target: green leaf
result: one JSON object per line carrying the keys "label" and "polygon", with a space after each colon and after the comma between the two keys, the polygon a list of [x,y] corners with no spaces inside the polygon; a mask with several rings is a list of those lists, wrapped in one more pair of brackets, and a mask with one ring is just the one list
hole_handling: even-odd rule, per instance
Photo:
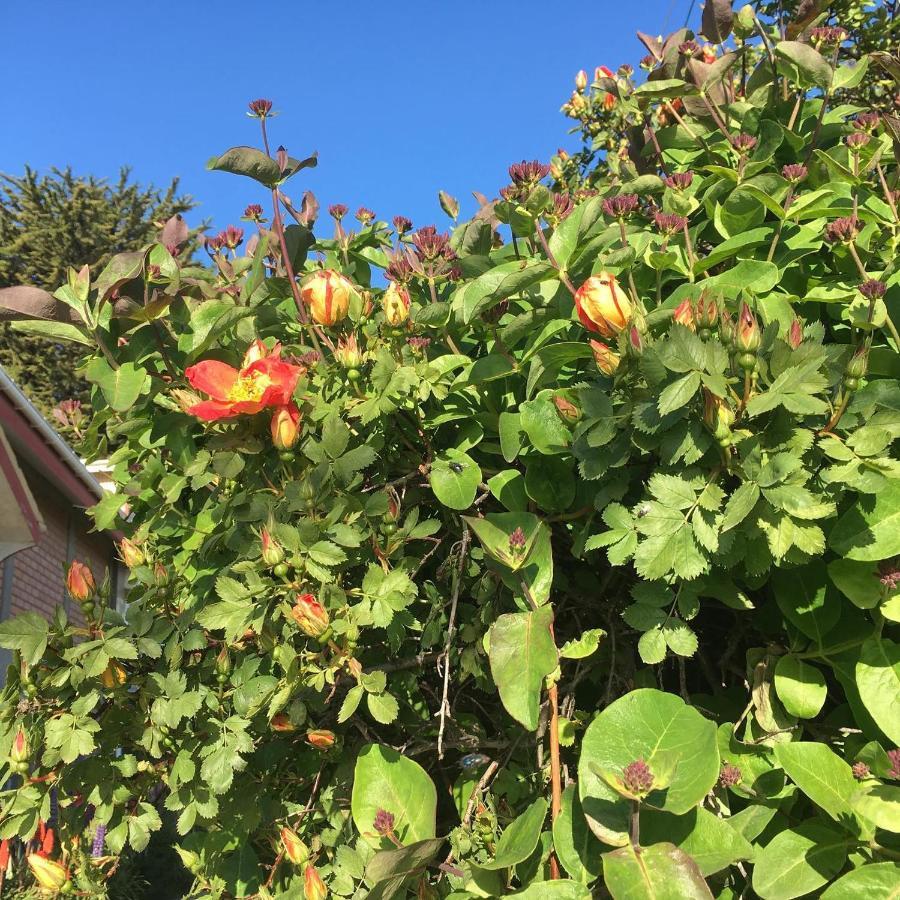
{"label": "green leaf", "polygon": [[112,409],[118,412],[125,412],[132,407],[140,395],[149,389],[150,377],[147,371],[131,362],[123,363],[118,369],[113,369],[103,356],[97,356],[90,361],[86,369],[86,376],[88,380],[98,385],[106,401]]}
{"label": "green leaf", "polygon": [[500,616],[491,628],[489,634],[490,649],[489,654],[491,672],[504,706],[512,717],[530,731],[535,731],[538,724],[541,691],[545,677],[555,670],[558,664],[558,654],[550,631],[553,615],[550,607],[542,607],[532,612],[513,613]]}
{"label": "green leaf", "polygon": [[498,265],[476,278],[461,292],[456,295],[453,302],[456,311],[463,324],[467,324],[483,311],[522,291],[556,275],[556,271],[550,263],[540,260],[514,260]]}
{"label": "green leaf", "polygon": [[852,805],[863,817],[874,823],[875,827],[896,833],[900,833],[900,787],[892,785],[876,784],[865,787],[852,797]]}
{"label": "green leaf", "polygon": [[792,569],[779,569],[774,572],[771,583],[778,605],[785,617],[806,635],[821,644],[826,634],[837,624],[841,610],[841,603],[830,587],[825,568],[818,562],[803,567]]}
{"label": "green leaf", "polygon": [[788,71],[798,83],[804,86],[814,86],[827,90],[831,85],[833,74],[832,68],[822,55],[809,44],[796,41],[780,41],[775,46],[775,54],[779,59],[789,63]]}
{"label": "green leaf", "polygon": [[497,870],[511,867],[527,859],[535,849],[538,843],[548,808],[547,800],[538,798],[504,830],[498,842],[493,860],[480,864],[482,868],[489,870]]}
{"label": "green leaf", "polygon": [[94,347],[94,342],[87,332],[73,324],[48,320],[27,320],[25,321],[13,321],[9,323],[12,330],[22,333],[35,335],[54,340],[63,340]]}
{"label": "green leaf", "polygon": [[481,469],[475,461],[467,454],[458,450],[450,449],[439,455],[433,462],[430,474],[430,483],[435,496],[443,505],[456,510],[466,510],[473,502],[482,479]]}
{"label": "green leaf", "polygon": [[435,838],[437,797],[435,785],[425,770],[415,762],[389,747],[368,743],[361,750],[356,761],[351,799],[351,810],[354,824],[366,842],[375,848],[390,849],[394,846],[388,839],[376,834],[373,823],[377,812],[382,809],[394,815],[394,834],[404,845]]}
{"label": "green leaf", "polygon": [[365,877],[368,884],[373,885],[392,879],[397,879],[402,882],[406,877],[420,871],[433,860],[447,839],[444,838],[434,838],[414,842],[405,847],[378,851],[372,857],[365,869]]}
{"label": "green leaf", "polygon": [[892,862],[884,862],[864,865],[847,873],[829,886],[821,896],[821,900],[897,900],[900,895],[900,863]]}
{"label": "green leaf", "polygon": [[370,713],[377,722],[387,725],[395,721],[399,713],[399,706],[395,697],[387,691],[382,693],[370,693],[367,697],[367,704]]}
{"label": "green leaf", "polygon": [[[591,893],[585,885],[566,879],[559,880],[539,882],[534,884],[522,891],[506,895],[511,900],[515,898],[519,900],[591,900]],[[456,900],[461,900],[460,896],[455,894]]]}
{"label": "green leaf", "polygon": [[731,824],[729,819],[720,817],[706,809],[700,807],[680,816],[651,810],[641,812],[640,827],[640,836],[642,843],[651,844],[667,840],[675,844],[695,861],[703,876],[707,877],[725,869],[737,861],[751,859],[755,851],[749,841]]}
{"label": "green leaf", "polygon": [[895,479],[888,482],[886,487],[874,495],[860,495],[853,506],[840,517],[828,537],[828,545],[839,555],[858,561],[878,561],[900,554],[900,480]]}
{"label": "green leaf", "polygon": [[855,682],[864,705],[878,726],[896,745],[900,745],[900,643],[876,636],[868,639],[862,645],[859,658],[855,668]]}
{"label": "green leaf", "polygon": [[823,743],[807,742],[776,743],[774,756],[794,783],[817,805],[838,821],[853,814],[850,799],[858,787],[850,766]]}
{"label": "green leaf", "polygon": [[603,875],[606,888],[614,900],[712,900],[712,895],[695,861],[687,854],[671,843],[661,843],[642,848],[639,853],[631,845],[603,854]]}
{"label": "green leaf", "polygon": [[46,648],[49,630],[49,623],[37,613],[28,611],[20,614],[9,620],[0,622],[0,647],[8,650],[19,651],[22,655],[23,661],[29,665],[36,665],[40,660]]}
{"label": "green leaf", "polygon": [[100,274],[95,284],[95,289],[101,301],[106,299],[108,295],[126,283],[140,276],[143,269],[145,258],[145,251],[130,251],[114,255]]}
{"label": "green leaf", "polygon": [[342,724],[352,717],[356,711],[362,699],[365,690],[361,684],[356,684],[348,692],[340,708],[337,719],[338,723]]}
{"label": "green leaf", "polygon": [[570,431],[561,420],[549,395],[523,402],[519,407],[520,427],[527,435],[531,443],[539,453],[551,455],[561,453],[567,449],[571,441]]}
{"label": "green leaf", "polygon": [[642,758],[656,774],[674,765],[671,783],[665,790],[652,791],[645,801],[648,806],[676,814],[684,814],[701,802],[718,779],[720,766],[715,724],[690,707],[678,696],[653,689],[638,689],[620,698],[601,711],[586,730],[582,742],[578,784],[583,808],[590,825],[601,841],[615,845],[624,844],[628,839],[630,806],[594,770],[619,776],[629,763]]}
{"label": "green leaf", "polygon": [[814,718],[821,710],[827,695],[827,687],[825,677],[821,670],[788,653],[778,659],[775,669],[774,683],[778,697],[788,713],[799,718]]}
{"label": "green leaf", "polygon": [[525,489],[529,498],[534,501],[541,510],[548,513],[562,513],[570,507],[576,496],[576,484],[574,470],[572,463],[558,457],[538,455],[528,457],[526,464],[525,481]]}
{"label": "green leaf", "polygon": [[664,388],[659,397],[658,404],[659,415],[663,416],[680,408],[689,402],[696,394],[701,382],[700,372],[692,371]]}
{"label": "green leaf", "polygon": [[764,900],[790,900],[810,893],[828,882],[842,869],[847,855],[848,839],[819,820],[809,820],[796,827],[780,832],[756,855],[752,880],[753,889]]}
{"label": "green leaf", "polygon": [[569,785],[563,793],[560,812],[552,827],[554,849],[560,862],[568,874],[575,880],[587,885],[601,874],[601,845],[589,828],[583,814],[575,785]]}
{"label": "green leaf", "polygon": [[247,146],[238,146],[229,149],[219,156],[210,158],[207,163],[206,169],[224,171],[249,177],[271,189],[301,169],[316,166],[318,161],[315,156],[300,160],[289,157],[283,173],[277,162],[259,149]]}
{"label": "green leaf", "polygon": [[760,496],[759,486],[754,482],[743,482],[729,498],[726,504],[720,529],[723,533],[739,525],[753,509]]}
{"label": "green leaf", "polygon": [[581,659],[589,657],[598,649],[600,640],[606,636],[606,632],[599,628],[586,630],[579,638],[567,641],[559,651],[560,658],[569,659]]}

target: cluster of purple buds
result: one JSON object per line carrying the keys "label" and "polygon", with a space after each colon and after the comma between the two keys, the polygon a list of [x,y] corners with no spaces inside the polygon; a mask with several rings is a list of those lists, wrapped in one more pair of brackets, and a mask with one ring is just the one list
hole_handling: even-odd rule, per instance
{"label": "cluster of purple buds", "polygon": [[747,155],[757,146],[757,139],[751,135],[744,132],[733,137],[731,142],[734,149],[741,155]]}
{"label": "cluster of purple buds", "polygon": [[508,173],[511,180],[517,186],[533,187],[549,174],[550,169],[549,165],[544,164],[536,160],[528,162],[523,160],[520,163],[516,163],[509,166]]}
{"label": "cluster of purple buds", "polygon": [[243,242],[243,229],[232,225],[230,225],[213,237],[206,239],[206,247],[216,253],[224,248],[226,248],[234,250]]}
{"label": "cluster of purple buds", "polygon": [[624,194],[604,199],[602,203],[603,212],[610,217],[621,219],[628,217],[638,209],[639,199],[637,194]]}
{"label": "cluster of purple buds", "polygon": [[693,40],[682,42],[677,48],[680,55],[687,57],[693,57],[698,55],[701,51],[700,46]]}
{"label": "cluster of purple buds", "polygon": [[386,268],[386,275],[389,280],[401,285],[406,285],[410,281],[414,274],[414,270],[409,258],[403,250],[399,249],[396,253],[390,255],[388,264]]}
{"label": "cluster of purple buds", "polygon": [[671,189],[680,192],[685,190],[690,187],[693,179],[693,174],[690,170],[685,172],[675,173],[665,177],[663,180],[666,186]]}
{"label": "cluster of purple buds", "polygon": [[875,279],[869,279],[860,285],[859,289],[863,296],[870,300],[874,300],[882,298],[886,292],[886,286],[885,282]]}
{"label": "cluster of purple buds", "polygon": [[261,205],[257,204],[250,204],[245,208],[242,219],[243,219],[259,223],[263,221],[263,209]]}
{"label": "cluster of purple buds", "polygon": [[852,127],[857,130],[872,133],[878,128],[880,121],[880,115],[876,112],[871,111],[857,115],[851,122]]}
{"label": "cluster of purple buds", "polygon": [[59,403],[53,410],[53,417],[64,427],[69,427],[74,429],[78,429],[84,421],[85,416],[82,410],[82,405],[80,401],[76,399],[67,399]]}
{"label": "cluster of purple buds", "polygon": [[320,362],[322,358],[321,354],[316,350],[312,350],[293,358],[293,362],[300,366],[307,368],[312,368]]}
{"label": "cluster of purple buds", "polygon": [[856,216],[851,215],[846,217],[839,218],[828,224],[825,229],[825,237],[827,241],[834,243],[850,243],[855,239],[859,232],[859,224]]}
{"label": "cluster of purple buds", "polygon": [[546,218],[554,223],[558,223],[564,220],[572,211],[574,207],[573,201],[569,193],[564,192],[562,193],[553,193],[551,200],[551,207],[545,214]]}
{"label": "cluster of purple buds", "polygon": [[[895,590],[900,584],[900,561],[897,557],[880,562],[878,569],[878,575],[880,583],[890,591]],[[900,762],[900,756],[897,761]]]}
{"label": "cluster of purple buds", "polygon": [[618,76],[623,79],[630,78],[634,72],[634,67],[626,63],[619,66],[617,72]]}
{"label": "cluster of purple buds", "polygon": [[407,339],[407,343],[415,353],[423,353],[427,349],[431,342],[431,339],[427,337],[411,337]]}
{"label": "cluster of purple buds", "polygon": [[248,104],[249,108],[249,116],[264,119],[271,113],[273,102],[270,100],[261,98],[252,101]]}
{"label": "cluster of purple buds", "polygon": [[340,222],[347,213],[349,208],[344,204],[337,203],[329,206],[328,210],[329,214],[336,222]]}
{"label": "cluster of purple buds", "polygon": [[626,765],[623,770],[621,779],[623,785],[628,792],[634,795],[644,795],[652,791],[654,780],[652,772],[644,760],[640,759]]}
{"label": "cluster of purple buds", "polygon": [[788,181],[793,184],[798,184],[806,178],[808,173],[806,166],[799,164],[789,164],[782,167],[782,176]]}
{"label": "cluster of purple buds", "polygon": [[845,142],[848,148],[852,150],[858,150],[867,145],[871,139],[871,135],[864,131],[855,131],[845,136]]}
{"label": "cluster of purple buds", "polygon": [[810,37],[812,43],[819,46],[837,46],[847,39],[848,33],[842,26],[820,26],[811,30]]}
{"label": "cluster of purple buds", "polygon": [[654,215],[654,220],[657,227],[662,233],[670,236],[681,232],[687,224],[687,220],[684,216],[672,213],[668,213],[657,211]]}
{"label": "cluster of purple buds", "polygon": [[394,829],[395,818],[393,814],[380,808],[376,813],[373,822],[373,826],[377,834],[384,836],[391,834]]}
{"label": "cluster of purple buds", "polygon": [[719,778],[719,784],[723,787],[733,787],[739,784],[742,780],[742,774],[740,769],[735,765],[728,763],[721,770]]}
{"label": "cluster of purple buds", "polygon": [[524,551],[527,543],[525,534],[521,527],[517,527],[509,536],[509,551],[515,556],[521,555]]}
{"label": "cluster of purple buds", "polygon": [[408,218],[401,215],[397,215],[392,220],[395,229],[398,235],[403,235],[412,229],[412,221]]}
{"label": "cluster of purple buds", "polygon": [[361,225],[366,226],[375,219],[376,215],[374,211],[362,206],[355,212],[355,218],[359,221]]}
{"label": "cluster of purple buds", "polygon": [[870,768],[865,762],[857,762],[852,765],[852,772],[853,776],[857,781],[861,781],[869,777],[870,773]]}
{"label": "cluster of purple buds", "polygon": [[421,262],[433,262],[439,260],[452,261],[456,259],[456,255],[450,246],[450,239],[447,233],[439,233],[434,225],[429,225],[421,228],[412,235],[412,241],[417,256]]}
{"label": "cluster of purple buds", "polygon": [[641,69],[649,72],[656,68],[657,64],[657,58],[649,54],[643,57],[642,57],[639,63]]}
{"label": "cluster of purple buds", "polygon": [[888,777],[895,779],[900,779],[900,748],[895,748],[887,752],[887,756],[891,767],[888,773]]}

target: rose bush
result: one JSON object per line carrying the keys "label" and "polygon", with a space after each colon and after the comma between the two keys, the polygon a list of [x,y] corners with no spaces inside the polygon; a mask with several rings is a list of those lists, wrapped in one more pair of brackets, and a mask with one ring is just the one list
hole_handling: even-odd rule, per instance
{"label": "rose bush", "polygon": [[[332,206],[333,237],[314,232],[315,198],[293,203],[283,185],[316,161],[269,150],[270,101],[252,102],[264,148],[233,147],[208,165],[253,179],[271,193],[271,213],[248,206],[253,237],[233,227],[207,242],[207,265],[180,258],[178,237],[114,259],[103,272],[74,271],[56,296],[76,313],[68,335],[93,349],[83,368],[95,391],[86,452],[111,461],[118,490],[92,509],[98,528],[120,528],[133,582],[124,614],[112,606],[108,584],[78,566],[68,581],[85,624],[27,614],[0,624],[0,644],[17,652],[2,695],[3,849],[22,848],[45,891],[102,896],[124,853],[141,852],[169,816],[197,897],[689,898],[893,897],[900,871],[900,646],[890,638],[900,616],[900,469],[891,448],[900,429],[897,121],[829,100],[883,59],[841,64],[842,49],[811,20],[789,41],[741,10],[736,48],[707,62],[689,31],[646,42],[657,61],[646,83],[602,83],[629,125],[629,148],[587,191],[553,194],[542,163],[516,163],[500,198],[448,233],[397,217],[392,228],[363,208],[350,228],[345,207]],[[723,45],[733,29],[730,5],[709,0],[704,36]]]}

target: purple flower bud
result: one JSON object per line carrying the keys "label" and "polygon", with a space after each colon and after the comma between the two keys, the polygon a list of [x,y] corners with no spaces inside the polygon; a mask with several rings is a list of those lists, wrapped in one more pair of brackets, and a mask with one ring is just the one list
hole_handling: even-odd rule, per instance
{"label": "purple flower bud", "polygon": [[732,764],[728,763],[721,770],[719,778],[719,782],[722,787],[733,787],[739,784],[742,779],[742,774],[740,769]]}
{"label": "purple flower bud", "polygon": [[891,766],[891,768],[888,773],[888,777],[895,779],[900,779],[900,748],[896,748],[886,752]]}
{"label": "purple flower bud", "polygon": [[687,189],[691,185],[693,178],[693,174],[691,171],[675,173],[662,179],[668,188],[680,192]]}
{"label": "purple flower bud", "polygon": [[330,205],[328,209],[330,215],[338,222],[348,213],[348,206],[339,203]]}
{"label": "purple flower bud", "polygon": [[854,778],[858,781],[861,781],[870,776],[870,770],[868,765],[863,762],[855,762],[852,767],[852,773]]}
{"label": "purple flower bud", "polygon": [[625,766],[622,773],[622,784],[629,793],[639,796],[648,794],[652,789],[654,780],[653,774],[649,767],[641,758]]}
{"label": "purple flower bud", "polygon": [[355,212],[355,218],[364,226],[368,224],[375,219],[376,215],[374,211],[362,206]]}
{"label": "purple flower bud", "polygon": [[404,216],[398,215],[393,218],[393,222],[396,232],[401,236],[412,229],[412,224],[411,220]]}
{"label": "purple flower bud", "polygon": [[797,184],[803,181],[807,176],[808,172],[806,167],[801,164],[787,164],[782,169],[782,174],[784,178],[793,184]]}
{"label": "purple flower bud", "polygon": [[524,161],[514,164],[509,167],[508,173],[513,183],[518,186],[526,185],[532,187],[549,174],[550,167],[536,160],[529,162]]}
{"label": "purple flower bud", "polygon": [[858,220],[856,216],[848,216],[839,218],[828,224],[825,229],[825,237],[827,241],[834,243],[840,242],[845,243],[849,243],[853,241],[859,233]]}
{"label": "purple flower bud", "polygon": [[394,828],[395,818],[393,814],[380,808],[376,813],[373,822],[374,829],[380,835],[384,836],[390,834]]}
{"label": "purple flower bud", "polygon": [[686,217],[676,214],[657,211],[654,215],[654,220],[657,227],[662,233],[669,235],[673,235],[683,230],[687,223]]}
{"label": "purple flower bud", "polygon": [[647,55],[642,57],[639,63],[640,67],[646,71],[652,71],[657,65],[657,59],[652,55]]}
{"label": "purple flower bud", "polygon": [[745,133],[741,133],[732,138],[732,145],[737,152],[742,155],[748,155],[754,149],[757,144],[757,139],[753,136]]}
{"label": "purple flower bud", "polygon": [[874,132],[878,127],[880,123],[880,117],[877,112],[872,111],[858,114],[850,123],[854,129],[860,130],[866,132]]}
{"label": "purple flower bud", "polygon": [[625,194],[614,197],[604,199],[602,203],[603,212],[607,215],[614,218],[624,218],[632,214],[638,207],[639,199],[637,194]]}
{"label": "purple flower bud", "polygon": [[848,148],[852,150],[857,150],[867,145],[871,141],[871,136],[864,131],[855,131],[845,136],[845,142]]}
{"label": "purple flower bud", "polygon": [[700,47],[695,41],[691,40],[679,44],[678,51],[680,55],[688,57],[694,57],[700,53]]}
{"label": "purple flower bud", "polygon": [[252,101],[248,104],[249,108],[249,116],[264,119],[270,114],[273,104],[271,100],[261,98]]}
{"label": "purple flower bud", "polygon": [[[896,557],[879,562],[878,572],[879,582],[891,592],[896,589],[900,581],[900,559]],[[898,756],[898,762],[900,762],[900,756]],[[900,754],[899,749],[896,753]]]}
{"label": "purple flower bud", "polygon": [[870,300],[878,299],[884,296],[886,289],[886,284],[882,281],[875,279],[869,279],[862,284],[859,289],[863,296]]}
{"label": "purple flower bud", "polygon": [[517,527],[509,536],[509,546],[510,552],[516,555],[523,553],[527,542],[524,532],[521,527]]}

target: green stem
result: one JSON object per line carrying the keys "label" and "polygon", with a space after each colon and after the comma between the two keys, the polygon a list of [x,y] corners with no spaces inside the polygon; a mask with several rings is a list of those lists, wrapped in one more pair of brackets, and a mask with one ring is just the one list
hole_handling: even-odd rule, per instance
{"label": "green stem", "polygon": [[774,256],[775,251],[781,236],[787,212],[793,200],[794,194],[794,187],[790,186],[783,205],[784,218],[780,219],[774,236],[769,249],[766,261],[771,262]]}

